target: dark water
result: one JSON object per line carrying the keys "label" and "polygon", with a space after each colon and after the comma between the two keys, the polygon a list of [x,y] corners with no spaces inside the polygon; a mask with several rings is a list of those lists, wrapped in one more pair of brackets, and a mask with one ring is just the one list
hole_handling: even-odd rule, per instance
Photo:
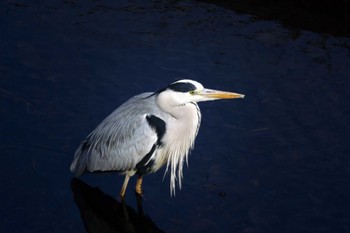
{"label": "dark water", "polygon": [[[25,2],[3,1],[0,5],[0,182],[0,232],[239,232],[248,233],[277,232],[350,232],[350,162],[349,158],[350,38],[284,28],[276,21],[265,21],[210,4],[186,1],[85,1],[68,1],[35,1]],[[201,103],[203,119],[196,146],[189,159],[189,168],[185,170],[184,187],[172,199],[169,194],[169,176],[162,181],[164,170],[144,178],[145,195],[140,206],[133,194],[132,181],[124,204],[115,199],[124,178],[117,175],[85,175],[79,180],[73,179],[68,169],[77,145],[102,119],[128,98],[141,92],[156,90],[181,77],[199,81],[209,88],[228,90],[246,94],[245,100]]]}

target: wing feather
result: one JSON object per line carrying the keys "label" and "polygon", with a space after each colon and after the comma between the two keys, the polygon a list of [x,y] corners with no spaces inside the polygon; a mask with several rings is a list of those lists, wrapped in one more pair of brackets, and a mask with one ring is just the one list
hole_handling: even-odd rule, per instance
{"label": "wing feather", "polygon": [[147,122],[146,117],[149,114],[159,115],[160,111],[155,103],[155,97],[151,95],[153,93],[144,93],[130,99],[118,108],[102,121],[98,126],[80,145],[75,153],[75,156],[70,170],[78,176],[85,171],[125,171],[134,170],[137,164],[152,148],[158,139],[157,134],[150,126]]}

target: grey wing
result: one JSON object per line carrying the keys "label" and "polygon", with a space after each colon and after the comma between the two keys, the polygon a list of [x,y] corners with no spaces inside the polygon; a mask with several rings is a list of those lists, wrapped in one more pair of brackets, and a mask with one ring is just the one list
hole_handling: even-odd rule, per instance
{"label": "grey wing", "polygon": [[104,120],[100,124],[79,146],[75,154],[74,160],[71,165],[71,169],[77,176],[81,174],[85,171],[124,171],[135,170],[137,163],[141,161],[143,157],[151,151],[158,139],[157,134],[148,123],[146,117],[159,110],[155,108],[154,97],[144,98],[151,93],[145,93],[131,99],[118,108]]}

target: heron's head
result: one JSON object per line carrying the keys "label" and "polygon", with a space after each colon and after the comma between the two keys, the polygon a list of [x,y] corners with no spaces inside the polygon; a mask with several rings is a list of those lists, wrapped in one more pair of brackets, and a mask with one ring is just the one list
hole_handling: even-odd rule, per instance
{"label": "heron's head", "polygon": [[221,99],[225,99],[244,98],[244,95],[236,93],[216,90],[204,88],[203,85],[196,81],[187,79],[183,79],[170,84],[159,92],[159,98],[160,98],[169,105],[175,106],[176,105],[182,105],[187,103],[196,102],[215,100]]}

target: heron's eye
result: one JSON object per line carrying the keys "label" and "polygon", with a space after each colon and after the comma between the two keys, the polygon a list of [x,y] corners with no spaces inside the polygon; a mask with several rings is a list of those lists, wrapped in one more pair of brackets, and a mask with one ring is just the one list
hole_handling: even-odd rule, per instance
{"label": "heron's eye", "polygon": [[195,90],[193,90],[189,92],[191,95],[195,94],[196,93]]}

